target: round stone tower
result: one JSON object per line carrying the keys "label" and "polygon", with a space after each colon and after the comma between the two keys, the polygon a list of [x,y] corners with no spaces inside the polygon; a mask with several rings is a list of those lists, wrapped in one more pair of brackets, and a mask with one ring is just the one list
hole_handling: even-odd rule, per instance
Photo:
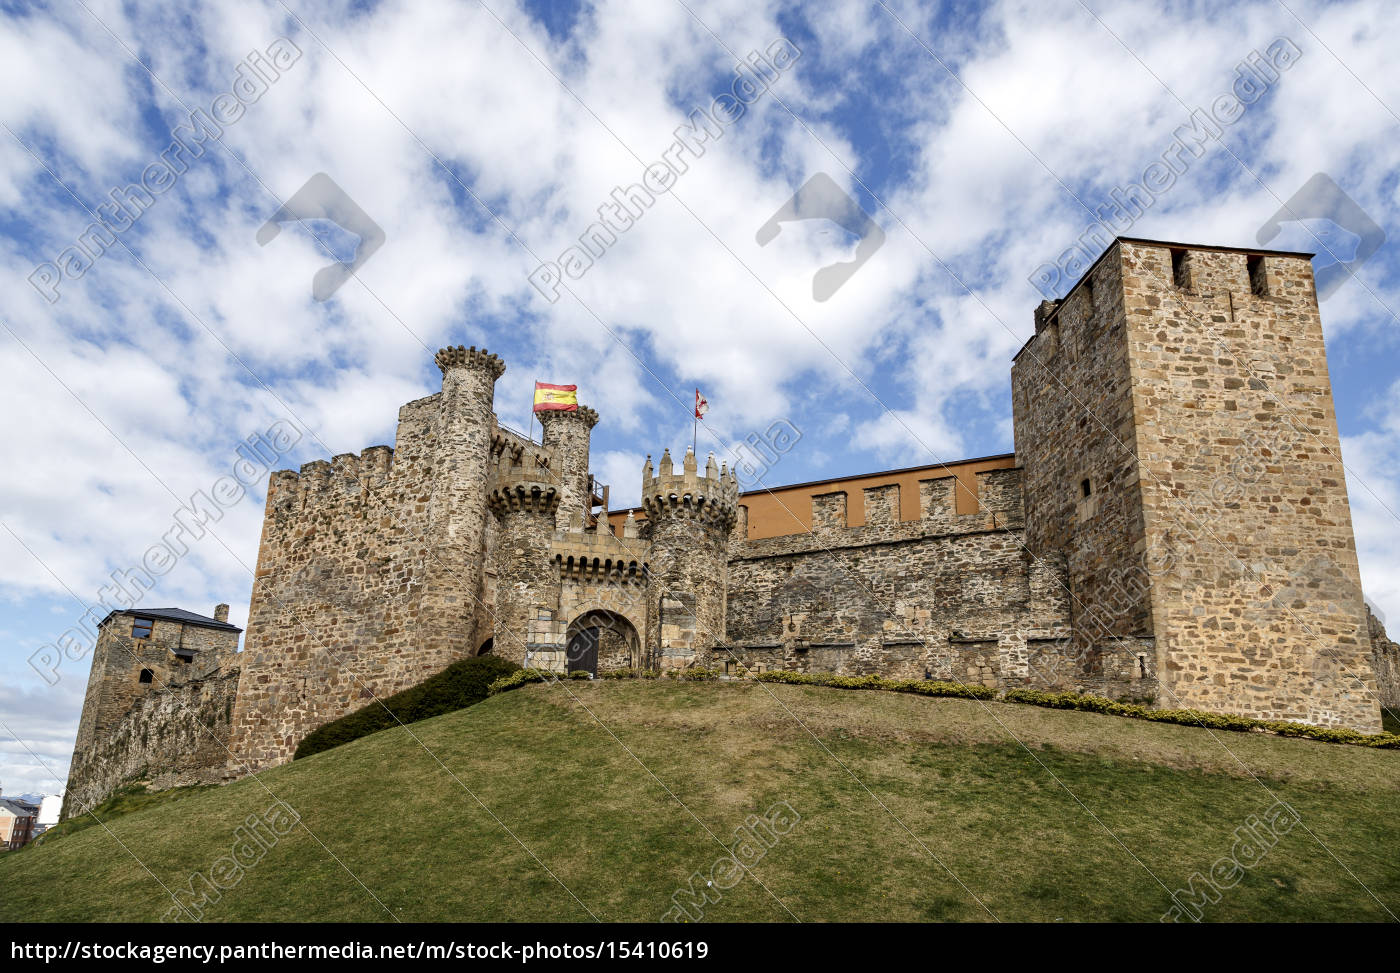
{"label": "round stone tower", "polygon": [[480,641],[474,630],[482,589],[488,482],[494,416],[493,403],[495,381],[506,371],[503,360],[485,349],[458,346],[441,349],[434,358],[444,377],[438,405],[438,454],[440,459],[429,509],[425,586],[422,605],[425,648],[446,655],[446,661],[471,655]]}
{"label": "round stone tower", "polygon": [[643,469],[642,500],[651,545],[647,611],[651,662],[655,668],[682,668],[705,661],[707,650],[725,639],[727,583],[727,543],[736,520],[738,485],[734,472],[718,467],[711,453],[703,476],[698,474],[696,457],[689,449],[678,474],[667,449],[654,475],[649,456]]}
{"label": "round stone tower", "polygon": [[576,525],[581,528],[591,507],[588,486],[591,430],[599,420],[599,414],[592,408],[581,406],[575,410],[566,411],[550,410],[539,413],[538,418],[541,423],[543,445],[555,455],[558,465],[555,482],[559,490],[558,526],[564,530]]}
{"label": "round stone tower", "polygon": [[557,486],[549,451],[511,443],[505,444],[496,457],[488,503],[498,525],[497,542],[491,559],[496,576],[492,644],[493,653],[523,666],[564,671],[564,628],[557,618],[560,594],[560,579],[551,548],[562,491]]}

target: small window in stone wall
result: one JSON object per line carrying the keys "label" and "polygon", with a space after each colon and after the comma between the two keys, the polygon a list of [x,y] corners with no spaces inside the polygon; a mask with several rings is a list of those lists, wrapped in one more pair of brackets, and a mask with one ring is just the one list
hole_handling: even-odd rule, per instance
{"label": "small window in stone wall", "polygon": [[1186,259],[1188,252],[1184,249],[1172,248],[1170,252],[1172,265],[1173,282],[1177,288],[1185,289],[1189,287],[1189,277]]}
{"label": "small window in stone wall", "polygon": [[153,671],[149,669],[142,669],[140,673],[139,680],[141,684],[148,684],[153,682]]}
{"label": "small window in stone wall", "polygon": [[1090,497],[1092,492],[1091,482],[1087,477],[1081,481],[1081,489],[1082,497],[1086,498]]}
{"label": "small window in stone wall", "polygon": [[1264,270],[1264,259],[1262,255],[1255,255],[1247,257],[1247,266],[1250,283],[1251,291],[1255,296],[1268,296],[1267,280]]}
{"label": "small window in stone wall", "polygon": [[133,619],[131,635],[134,638],[141,639],[149,637],[152,633],[153,627],[153,620],[148,618],[138,618]]}

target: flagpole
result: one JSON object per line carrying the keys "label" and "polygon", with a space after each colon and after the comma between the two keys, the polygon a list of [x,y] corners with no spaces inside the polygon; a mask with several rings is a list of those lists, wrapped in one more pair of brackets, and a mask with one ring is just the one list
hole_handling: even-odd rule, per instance
{"label": "flagpole", "polygon": [[693,438],[692,453],[696,455],[698,460],[698,429],[699,411],[698,407],[699,397],[698,386],[695,391],[696,393],[695,406],[693,409],[694,416],[693,423]]}

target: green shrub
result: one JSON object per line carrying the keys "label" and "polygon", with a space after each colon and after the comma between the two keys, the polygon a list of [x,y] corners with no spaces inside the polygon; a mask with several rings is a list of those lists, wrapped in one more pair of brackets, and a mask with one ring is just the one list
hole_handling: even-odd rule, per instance
{"label": "green shrub", "polygon": [[723,673],[719,670],[706,668],[697,666],[678,670],[668,670],[666,674],[668,678],[672,678],[682,681],[709,681],[718,679]]}
{"label": "green shrub", "polygon": [[1179,725],[1235,732],[1263,731],[1283,736],[1312,739],[1320,741],[1389,749],[1400,748],[1400,735],[1386,732],[1371,735],[1344,728],[1330,728],[1279,720],[1263,720],[1232,714],[1213,713],[1189,709],[1152,709],[1136,703],[1119,702],[1100,697],[1064,692],[1059,693],[1020,689],[1012,689],[1005,694],[1004,701],[1060,709],[1070,709]]}
{"label": "green shrub", "polygon": [[506,674],[519,671],[515,664],[496,656],[489,655],[460,660],[420,684],[388,697],[374,701],[354,712],[320,727],[302,739],[293,758],[298,759],[333,748],[378,731],[426,719],[473,705],[486,697],[492,684]]}
{"label": "green shrub", "polygon": [[532,683],[549,681],[555,678],[551,673],[532,668],[522,668],[495,680],[488,688],[488,693],[492,695],[518,688],[528,683]]}
{"label": "green shrub", "polygon": [[979,685],[968,685],[938,680],[902,680],[873,676],[845,676],[824,672],[806,673],[783,670],[770,670],[754,676],[758,681],[795,685],[811,685],[842,689],[862,690],[881,690],[928,696],[986,700],[996,698],[995,690]]}

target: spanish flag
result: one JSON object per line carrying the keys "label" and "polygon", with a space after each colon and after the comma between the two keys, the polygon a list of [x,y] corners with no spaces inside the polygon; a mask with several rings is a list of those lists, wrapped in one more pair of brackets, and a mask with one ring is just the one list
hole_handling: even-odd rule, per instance
{"label": "spanish flag", "polygon": [[546,411],[574,411],[578,410],[577,385],[555,385],[536,381],[535,385],[533,411],[535,413]]}

